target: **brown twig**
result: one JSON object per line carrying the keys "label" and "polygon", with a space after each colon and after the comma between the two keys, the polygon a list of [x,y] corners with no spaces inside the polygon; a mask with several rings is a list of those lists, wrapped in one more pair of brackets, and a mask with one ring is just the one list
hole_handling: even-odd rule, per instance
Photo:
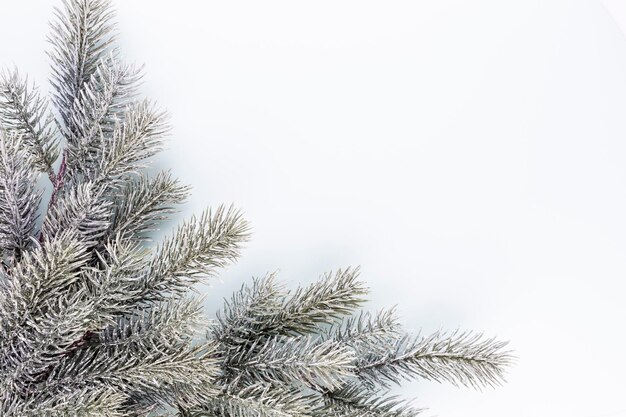
{"label": "brown twig", "polygon": [[50,207],[54,205],[56,201],[58,193],[63,186],[64,182],[65,173],[67,168],[67,152],[64,152],[62,161],[58,173],[54,179],[53,184],[54,188],[48,207]]}

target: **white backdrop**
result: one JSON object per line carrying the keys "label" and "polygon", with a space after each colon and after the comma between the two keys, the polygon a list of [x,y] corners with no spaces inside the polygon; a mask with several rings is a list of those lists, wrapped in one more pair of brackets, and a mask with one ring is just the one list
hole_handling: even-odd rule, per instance
{"label": "white backdrop", "polygon": [[[161,161],[194,187],[194,196],[184,208],[184,215],[224,202],[241,206],[254,227],[254,237],[237,266],[229,268],[207,293],[207,311],[215,312],[222,298],[251,277],[275,270],[289,283],[308,283],[324,271],[358,263],[372,290],[372,308],[398,303],[406,325],[415,330],[470,328],[509,340],[520,359],[501,389],[478,392],[423,381],[407,385],[401,392],[430,408],[429,414],[445,417],[626,416],[626,305],[624,301],[626,266],[626,38],[601,0],[345,1],[116,1],[123,50],[130,61],[146,62],[145,92],[171,111],[174,134]],[[0,5],[0,65],[18,65],[47,88],[46,24],[56,0],[1,1]],[[608,9],[626,15],[623,2],[614,0]]]}

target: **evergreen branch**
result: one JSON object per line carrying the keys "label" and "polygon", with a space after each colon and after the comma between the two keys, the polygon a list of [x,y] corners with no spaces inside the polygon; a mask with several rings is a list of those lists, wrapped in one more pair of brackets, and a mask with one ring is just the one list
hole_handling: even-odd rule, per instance
{"label": "evergreen branch", "polygon": [[75,103],[79,98],[84,85],[97,70],[99,64],[106,55],[114,40],[113,11],[109,0],[63,0],[64,9],[55,9],[56,18],[51,24],[51,35],[47,38],[53,48],[48,54],[52,62],[52,84],[54,89],[53,100],[67,130],[73,135],[78,133],[74,124],[73,113]]}
{"label": "evergreen branch", "polygon": [[153,305],[149,310],[141,310],[132,315],[119,318],[115,323],[98,333],[97,344],[102,347],[118,348],[122,347],[148,353],[154,350],[168,349],[192,341],[195,334],[207,324],[202,311],[200,300],[196,299],[169,301]]}
{"label": "evergreen branch", "polygon": [[[47,301],[56,302],[65,289],[74,284],[79,278],[81,273],[80,269],[87,264],[88,258],[87,247],[69,232],[64,232],[51,239],[47,239],[32,250],[24,253],[21,259],[0,282],[0,315],[3,319],[3,325],[2,330],[13,328],[15,323],[22,323],[31,316],[30,311],[41,308],[38,303]],[[5,334],[0,339],[0,346],[13,338]]]}
{"label": "evergreen branch", "polygon": [[82,236],[93,246],[106,235],[113,219],[113,204],[109,193],[116,188],[122,177],[127,176],[143,167],[143,161],[156,153],[162,137],[167,131],[163,113],[155,111],[147,101],[131,106],[126,110],[123,123],[117,122],[110,143],[105,143],[108,139],[100,134],[98,141],[100,153],[96,161],[93,161],[91,171],[82,172],[88,178],[83,183],[74,176],[73,180],[74,186],[63,192],[61,198],[57,201],[59,192],[63,191],[63,175],[65,171],[65,157],[55,186],[41,234],[52,234],[59,230],[64,230],[68,227],[79,230]]}
{"label": "evergreen branch", "polygon": [[47,393],[36,393],[29,396],[27,400],[16,398],[11,399],[7,394],[0,394],[0,412],[6,416],[35,417],[67,417],[71,416],[90,417],[122,417],[126,415],[120,411],[126,397],[121,393],[105,389],[91,389],[69,390],[53,397],[49,397]]}
{"label": "evergreen branch", "polygon": [[222,206],[214,212],[207,210],[198,218],[194,217],[179,227],[172,237],[166,238],[157,250],[149,266],[145,279],[141,284],[145,291],[145,299],[158,299],[169,293],[181,294],[204,277],[215,275],[216,269],[221,268],[238,257],[242,243],[248,239],[248,223],[242,219],[241,214],[233,208],[226,209]]}
{"label": "evergreen branch", "polygon": [[156,230],[156,226],[170,215],[176,211],[173,205],[182,203],[188,195],[189,188],[182,185],[167,172],[160,172],[153,178],[142,176],[135,180],[128,182],[121,190],[115,201],[116,207],[114,220],[108,233],[114,235],[118,233],[122,233],[129,238],[144,238],[145,234]]}
{"label": "evergreen branch", "polygon": [[105,181],[115,181],[124,176],[138,172],[141,168],[145,168],[145,160],[153,156],[160,150],[162,138],[166,135],[169,130],[166,119],[166,114],[155,109],[147,100],[128,107],[124,114],[123,119],[117,121],[111,139],[101,134],[98,138],[98,160],[90,161],[93,165],[93,170],[86,173],[87,177],[98,183]]}
{"label": "evergreen branch", "polygon": [[137,242],[124,240],[120,234],[105,244],[102,252],[96,251],[97,265],[83,274],[85,282],[89,285],[91,291],[99,300],[99,310],[103,317],[119,317],[131,314],[138,308],[137,301],[142,299],[143,289],[138,285],[138,281],[145,273],[144,269],[150,254],[148,250],[139,246]]}
{"label": "evergreen branch", "polygon": [[507,343],[484,338],[481,334],[469,332],[454,332],[449,334],[437,332],[429,336],[421,336],[413,337],[406,335],[388,344],[388,351],[385,355],[380,352],[372,352],[361,357],[357,364],[359,376],[367,383],[371,385],[381,384],[385,386],[387,382],[400,383],[401,379],[419,377],[439,382],[446,381],[456,385],[462,385],[476,388],[499,385],[503,380],[504,369],[514,360],[509,352],[503,350]]}
{"label": "evergreen branch", "polygon": [[0,316],[2,319],[0,329],[0,386],[20,392],[31,384],[54,363],[63,352],[92,325],[94,305],[81,290],[68,291],[69,287],[74,287],[80,276],[80,268],[86,264],[87,258],[86,248],[69,234],[60,234],[56,239],[44,241],[42,245],[24,254],[19,263],[9,270],[10,274],[1,280]]}
{"label": "evergreen branch", "polygon": [[105,272],[116,279],[135,279],[141,272],[144,269],[150,253],[149,249],[143,247],[137,242],[126,238],[122,233],[119,233],[112,238],[107,240],[103,252],[96,252],[100,263],[100,271]]}
{"label": "evergreen branch", "polygon": [[52,118],[48,113],[48,101],[40,95],[35,86],[29,86],[27,79],[22,79],[18,72],[15,70],[9,73],[3,73],[0,77],[0,126],[7,130],[18,132],[32,157],[31,163],[41,172],[47,174],[52,182],[55,177],[53,166],[59,154],[57,137]]}
{"label": "evergreen branch", "polygon": [[367,352],[381,348],[385,349],[389,340],[396,340],[403,332],[397,316],[395,308],[384,309],[373,315],[368,312],[361,312],[358,316],[348,317],[339,324],[331,327],[322,332],[325,339],[337,341],[352,347],[359,351],[363,351]]}
{"label": "evergreen branch", "polygon": [[298,390],[294,389],[288,389],[263,383],[258,383],[242,389],[226,389],[201,409],[196,409],[181,412],[180,417],[306,417],[311,415],[312,409],[311,399]]}
{"label": "evergreen branch", "polygon": [[124,112],[134,99],[136,87],[141,75],[139,70],[132,66],[122,65],[113,55],[101,60],[94,73],[84,85],[79,94],[78,98],[74,103],[71,115],[72,119],[71,125],[72,129],[66,131],[64,135],[68,138],[69,170],[72,175],[89,173],[93,165],[98,161],[102,154],[102,139],[111,140],[116,125],[124,116]]}
{"label": "evergreen branch", "polygon": [[340,270],[335,274],[327,273],[317,282],[304,289],[298,289],[292,294],[284,290],[282,286],[276,283],[274,275],[270,275],[262,280],[254,280],[252,287],[243,286],[240,291],[234,294],[230,302],[225,302],[223,310],[218,316],[219,324],[211,330],[216,340],[231,346],[250,344],[259,339],[280,335],[303,335],[318,332],[325,325],[333,323],[344,315],[349,313],[363,302],[362,296],[368,292],[358,278],[358,268],[349,269]]}
{"label": "evergreen branch", "polygon": [[37,210],[41,200],[41,193],[36,187],[37,174],[31,170],[32,157],[22,147],[22,140],[15,134],[6,134],[0,129],[0,258],[4,251],[9,257],[19,259],[21,252],[31,245],[37,218]]}
{"label": "evergreen branch", "polygon": [[262,279],[254,278],[251,285],[243,284],[239,291],[233,294],[230,301],[225,299],[222,312],[217,312],[218,324],[211,329],[213,338],[226,346],[237,346],[250,343],[260,338],[273,335],[274,318],[283,308],[284,300],[287,295],[282,285],[277,284],[275,274],[270,274]]}
{"label": "evergreen branch", "polygon": [[[51,25],[52,101],[60,117],[54,125],[44,98],[15,71],[0,78],[0,416],[171,416],[176,408],[178,417],[207,416],[240,417],[414,417],[420,411],[382,391],[402,379],[418,377],[478,387],[498,384],[512,359],[503,344],[472,333],[439,333],[426,337],[409,337],[401,330],[393,310],[351,316],[363,303],[367,289],[358,279],[358,268],[329,273],[310,286],[289,291],[271,275],[243,287],[228,301],[204,340],[198,340],[199,330],[207,327],[199,300],[187,297],[194,286],[237,258],[250,229],[237,210],[222,207],[192,218],[154,248],[144,242],[185,198],[189,191],[165,171],[151,178],[141,172],[159,149],[169,129],[166,115],[147,100],[138,100],[135,92],[141,76],[139,69],[121,63],[116,47],[111,0],[64,0]],[[49,174],[53,191],[37,238],[37,210],[42,196],[35,185],[40,171]],[[57,173],[52,167],[58,157],[57,128],[67,142]]]}
{"label": "evergreen branch", "polygon": [[90,328],[97,327],[94,303],[82,292],[77,292],[70,295],[63,295],[55,300],[40,301],[37,305],[38,311],[31,311],[21,329],[19,339],[12,338],[3,349],[8,351],[4,356],[4,365],[0,373],[0,390],[26,394],[36,391],[36,386],[47,376],[51,369],[60,363],[70,348],[76,344]]}
{"label": "evergreen branch", "polygon": [[362,297],[369,292],[364,284],[358,280],[359,274],[359,268],[348,268],[344,270],[339,270],[334,274],[328,273],[315,283],[306,288],[297,290],[286,303],[276,318],[274,324],[276,330],[282,334],[303,334],[319,330],[322,325],[334,323],[345,315],[349,314],[364,303],[365,299]]}
{"label": "evergreen branch", "polygon": [[149,350],[149,354],[139,355],[132,344],[125,344],[109,346],[96,345],[76,350],[52,371],[45,382],[46,389],[54,393],[68,386],[88,388],[107,388],[126,393],[130,397],[145,396],[159,406],[165,406],[181,401],[197,406],[213,397],[217,393],[212,383],[217,375],[216,362],[214,358],[214,344],[206,343],[201,345],[177,344],[166,348]]}
{"label": "evergreen branch", "polygon": [[354,376],[356,357],[352,349],[332,341],[323,341],[318,338],[301,336],[299,337],[275,337],[256,343],[250,347],[228,352],[226,357],[225,370],[230,380],[234,378],[246,381],[264,381],[270,383],[278,380],[284,383],[304,384],[312,388],[332,390],[342,387],[348,379]]}
{"label": "evergreen branch", "polygon": [[[73,351],[72,355],[82,356],[80,350],[101,351],[103,363],[110,357],[132,358],[141,357],[158,362],[158,355],[166,355],[153,371],[145,364],[138,364],[141,375],[137,374],[137,369],[127,375],[127,379],[122,382],[129,387],[125,389],[129,396],[130,402],[126,408],[140,414],[153,410],[155,405],[166,406],[177,403],[192,404],[198,406],[216,395],[218,390],[211,384],[217,375],[214,343],[209,342],[191,347],[195,336],[206,323],[199,299],[176,300],[155,304],[148,310],[139,310],[122,317],[98,333],[92,333],[82,346],[77,346],[79,351]],[[167,372],[169,365],[173,368],[167,380],[160,380],[157,376],[149,377],[146,372],[162,373],[161,367]],[[155,383],[146,385],[133,380],[138,378]],[[118,386],[120,381],[114,381],[111,386]],[[120,374],[117,369],[114,374]]]}
{"label": "evergreen branch", "polygon": [[372,392],[357,385],[352,385],[335,392],[323,395],[323,403],[314,410],[313,416],[320,417],[328,416],[345,417],[414,417],[421,414],[423,410],[412,407],[409,401],[402,400],[395,396],[385,396],[381,397],[372,393]]}
{"label": "evergreen branch", "polygon": [[[11,278],[5,282],[6,301],[1,307],[0,312],[5,321],[3,328],[4,336],[0,342],[0,352],[12,358],[4,360],[5,368],[0,367],[0,386],[7,386],[13,390],[29,390],[31,386],[41,383],[58,364],[95,340],[103,347],[117,345],[137,349],[135,332],[141,331],[146,343],[146,355],[150,354],[147,347],[161,349],[184,340],[183,333],[176,337],[177,332],[190,330],[191,326],[197,325],[199,312],[197,303],[182,303],[165,306],[150,315],[136,315],[116,320],[122,333],[116,335],[110,326],[114,324],[113,318],[118,317],[132,308],[124,301],[128,294],[127,290],[133,281],[127,277],[136,270],[139,257],[133,248],[125,247],[126,251],[120,250],[105,271],[84,268],[89,259],[85,244],[75,240],[70,232],[64,232],[61,239],[46,242],[32,253],[26,253],[21,263],[12,271]],[[13,317],[8,309],[20,306]]]}
{"label": "evergreen branch", "polygon": [[104,196],[104,188],[92,182],[87,182],[65,190],[55,204],[50,205],[41,230],[41,237],[51,237],[64,231],[71,231],[77,234],[88,246],[95,246],[103,237],[110,226],[112,211],[112,203],[106,200]]}

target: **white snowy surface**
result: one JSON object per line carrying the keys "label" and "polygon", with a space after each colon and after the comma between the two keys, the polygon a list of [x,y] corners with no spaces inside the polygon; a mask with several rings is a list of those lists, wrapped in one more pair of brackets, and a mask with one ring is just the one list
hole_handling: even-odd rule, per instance
{"label": "white snowy surface", "polygon": [[[358,263],[372,290],[372,309],[397,303],[407,326],[416,330],[468,328],[509,340],[519,359],[503,388],[479,392],[421,381],[407,385],[401,392],[430,408],[429,414],[444,417],[626,417],[626,284],[626,36],[626,1],[573,0],[371,1],[214,1],[116,0],[123,51],[129,60],[146,63],[145,92],[171,111],[174,134],[160,163],[194,186],[194,194],[181,216],[221,203],[236,203],[254,225],[254,237],[241,260],[207,290],[207,310],[213,313],[226,295],[252,277],[276,270],[291,284],[308,283],[324,271]],[[46,23],[57,0],[0,2],[0,65],[16,65],[47,88]]]}

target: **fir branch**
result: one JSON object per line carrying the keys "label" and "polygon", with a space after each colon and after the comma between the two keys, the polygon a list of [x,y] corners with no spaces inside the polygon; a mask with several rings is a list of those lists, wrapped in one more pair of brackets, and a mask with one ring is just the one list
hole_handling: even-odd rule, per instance
{"label": "fir branch", "polygon": [[84,273],[84,279],[94,295],[99,298],[99,310],[104,317],[118,317],[132,314],[139,307],[138,300],[142,300],[143,288],[138,283],[145,274],[145,269],[150,257],[150,252],[145,248],[140,247],[138,243],[123,239],[120,234],[105,244],[102,252],[96,250],[97,265]]}
{"label": "fir branch", "polygon": [[448,333],[437,332],[429,336],[413,337],[406,335],[388,344],[388,351],[384,354],[374,351],[359,358],[357,365],[359,376],[367,383],[371,385],[381,384],[386,387],[387,381],[398,384],[403,379],[418,377],[440,382],[446,381],[456,385],[462,385],[476,388],[499,385],[503,380],[504,371],[511,363],[513,359],[509,352],[504,350],[507,343],[485,338],[480,333],[458,332]]}
{"label": "fir branch", "polygon": [[[3,295],[0,299],[0,314],[4,320],[3,330],[13,327],[8,325],[11,321],[22,322],[30,316],[29,311],[42,308],[39,304],[47,300],[53,302],[57,301],[58,297],[63,294],[65,289],[72,285],[80,278],[81,268],[85,266],[89,258],[86,245],[78,240],[71,232],[66,231],[50,239],[46,239],[34,249],[25,253],[20,261],[14,266],[0,283],[0,289]],[[0,346],[12,337],[0,337]]]}
{"label": "fir branch", "polygon": [[109,231],[109,235],[114,235],[118,233],[122,233],[129,238],[145,239],[147,233],[155,231],[158,224],[176,211],[173,205],[184,203],[189,191],[189,187],[181,185],[179,181],[173,178],[169,172],[160,172],[153,178],[142,176],[125,184],[115,199],[116,210],[113,222]]}
{"label": "fir branch", "polygon": [[225,345],[236,346],[250,343],[262,337],[272,335],[274,317],[282,310],[285,298],[287,294],[283,286],[276,282],[276,274],[270,274],[261,279],[254,278],[251,285],[243,284],[239,291],[233,294],[230,301],[225,299],[222,312],[217,313],[219,325],[213,326],[211,330],[213,338]]}
{"label": "fir branch", "polygon": [[74,390],[68,389],[51,398],[48,393],[43,392],[33,393],[24,400],[20,398],[11,398],[5,393],[0,395],[0,410],[4,410],[6,416],[35,417],[121,417],[125,415],[120,410],[127,397],[122,393],[106,389],[86,389]]}
{"label": "fir branch", "polygon": [[[90,170],[85,170],[86,181],[78,180],[74,172],[73,186],[63,192],[60,199],[57,194],[63,190],[66,159],[64,155],[62,169],[59,173],[42,230],[42,237],[46,234],[53,235],[56,231],[70,228],[78,230],[90,244],[95,246],[109,231],[114,213],[111,191],[128,181],[127,176],[141,169],[145,160],[157,152],[160,140],[167,130],[163,113],[155,111],[148,101],[131,106],[126,110],[123,123],[117,122],[109,144],[105,143],[107,138],[99,135],[99,155],[96,161],[92,161]],[[173,189],[172,193],[182,191]]]}
{"label": "fir branch", "polygon": [[84,85],[96,71],[101,60],[107,56],[115,38],[114,32],[115,26],[112,19],[114,13],[109,0],[63,0],[64,8],[55,10],[56,18],[51,24],[51,35],[47,38],[53,48],[48,54],[52,62],[52,84],[54,88],[53,100],[67,130],[73,135],[78,133],[74,124],[74,115],[75,103],[79,98]]}
{"label": "fir branch", "polygon": [[41,193],[36,187],[37,173],[31,169],[32,156],[22,147],[23,142],[16,133],[6,134],[0,128],[0,196],[0,256],[6,254],[11,258],[19,259],[22,251],[31,246],[37,218],[37,210],[41,200]]}
{"label": "fir branch", "polygon": [[192,405],[199,406],[214,396],[216,391],[212,383],[217,374],[216,360],[213,358],[215,346],[209,342],[201,345],[191,346],[187,344],[180,344],[158,350],[151,350],[149,354],[138,354],[131,344],[108,346],[96,345],[75,351],[50,373],[45,383],[46,389],[54,393],[69,385],[87,388],[109,388],[135,397],[144,395],[161,407],[178,402],[188,402]]}
{"label": "fir branch", "polygon": [[412,407],[411,402],[400,399],[395,396],[384,396],[374,395],[374,393],[357,385],[350,385],[336,392],[328,393],[323,396],[323,402],[316,409],[312,415],[318,417],[330,416],[343,417],[414,417],[421,414],[423,410]]}
{"label": "fir branch", "polygon": [[0,77],[0,124],[4,129],[17,132],[21,137],[24,145],[32,156],[31,163],[41,172],[47,174],[50,180],[54,182],[55,175],[53,165],[59,155],[57,135],[52,116],[48,114],[48,101],[40,95],[35,85],[29,86],[27,79],[22,79],[16,69],[11,72],[4,72]]}
{"label": "fir branch", "polygon": [[[135,319],[140,311],[148,313],[152,305],[144,302],[146,288],[140,283],[145,282],[146,266],[150,258],[150,251],[142,247],[136,242],[124,240],[119,234],[116,238],[106,244],[101,252],[94,249],[95,263],[93,258],[89,259],[88,267],[83,267],[80,277],[82,286],[88,290],[97,307],[97,313],[100,323],[105,325],[122,324]],[[91,336],[96,336],[99,331],[106,331],[105,327],[98,327],[93,329]]]}
{"label": "fir branch", "polygon": [[289,389],[264,383],[258,383],[241,389],[226,389],[201,409],[196,409],[181,412],[180,417],[306,417],[311,415],[312,409],[311,397],[294,388]]}
{"label": "fir branch", "polygon": [[131,105],[136,94],[136,88],[141,75],[140,71],[133,66],[123,65],[113,56],[109,56],[100,61],[94,73],[84,85],[73,105],[71,129],[66,131],[64,135],[68,138],[69,170],[72,176],[88,173],[95,161],[98,161],[102,154],[102,139],[111,140],[116,125],[123,117],[127,106]]}
{"label": "fir branch", "polygon": [[107,242],[104,246],[103,252],[96,252],[100,263],[99,267],[101,272],[105,272],[109,275],[119,279],[127,278],[129,279],[136,278],[141,272],[144,269],[150,255],[150,250],[142,246],[137,242],[133,240],[125,238],[124,233],[118,233],[112,238],[107,240]]}
{"label": "fir branch", "polygon": [[76,234],[89,246],[95,246],[106,233],[110,225],[113,208],[112,203],[105,198],[103,187],[93,182],[86,182],[65,190],[55,204],[50,205],[41,230],[41,237],[51,237],[64,231],[71,231]]}
{"label": "fir branch", "polygon": [[403,334],[395,308],[381,310],[375,314],[368,312],[361,312],[356,316],[352,316],[345,319],[340,323],[324,330],[322,333],[325,339],[337,341],[352,347],[359,351],[363,351],[367,352],[381,348],[386,349],[388,341],[395,340]]}
{"label": "fir branch", "polygon": [[280,334],[304,334],[320,330],[321,326],[334,323],[345,315],[350,314],[365,302],[364,296],[369,291],[359,279],[359,268],[348,268],[344,270],[338,270],[335,274],[327,273],[318,281],[303,289],[299,288],[285,304],[283,308],[274,320],[274,331]]}
{"label": "fir branch", "polygon": [[[214,345],[209,342],[193,346],[189,344],[190,339],[164,334],[158,335],[150,328],[144,334],[147,338],[139,340],[136,333],[118,333],[106,331],[93,341],[68,352],[64,361],[53,369],[45,381],[45,388],[51,392],[56,392],[69,385],[95,389],[103,387],[125,393],[129,399],[123,408],[128,412],[132,411],[142,413],[157,407],[166,407],[171,404],[182,403],[199,406],[214,397],[217,392],[212,383],[217,374],[214,356]],[[135,326],[134,331],[144,332],[143,328],[139,330]]]}
{"label": "fir branch", "polygon": [[193,341],[195,335],[203,328],[207,326],[207,321],[203,313],[200,299],[187,299],[173,301],[173,300],[153,305],[149,310],[140,310],[129,316],[120,317],[115,323],[98,333],[98,346],[119,348],[123,346],[129,349],[133,349],[139,352],[143,351],[147,354],[154,350],[166,349]]}
{"label": "fir branch", "polygon": [[332,324],[362,304],[367,290],[358,279],[358,268],[348,269],[326,274],[315,283],[304,289],[299,288],[292,294],[284,290],[275,280],[274,274],[262,280],[255,280],[252,287],[245,286],[233,296],[231,302],[226,302],[222,313],[217,315],[221,326],[214,327],[212,331],[218,341],[231,345],[248,344],[257,339],[279,335],[304,335],[320,331],[324,325]]}
{"label": "fir branch", "polygon": [[27,394],[35,391],[38,383],[47,376],[49,372],[65,358],[66,352],[76,344],[90,328],[98,326],[93,302],[81,292],[77,292],[70,295],[64,295],[55,300],[40,301],[37,305],[39,311],[31,311],[21,329],[19,339],[11,339],[4,350],[9,350],[5,356],[4,365],[0,373],[0,389],[18,393]]}
{"label": "fir branch", "polygon": [[[237,258],[250,229],[237,210],[222,207],[190,219],[154,248],[144,242],[187,196],[188,189],[164,171],[151,178],[141,172],[160,147],[169,128],[166,115],[149,102],[135,97],[141,71],[121,63],[114,41],[113,13],[109,0],[65,0],[51,25],[53,102],[61,118],[55,123],[67,141],[57,174],[52,168],[59,154],[57,135],[44,98],[14,71],[0,79],[0,321],[0,416],[146,416],[178,409],[178,416],[281,417],[293,416],[413,417],[420,411],[381,391],[405,378],[423,378],[479,388],[498,384],[512,359],[504,344],[472,333],[439,333],[426,337],[409,337],[402,331],[393,310],[351,316],[363,303],[367,290],[358,278],[358,268],[329,273],[313,284],[290,292],[271,275],[243,287],[226,303],[217,323],[209,327],[204,340],[198,340],[198,332],[207,327],[199,300],[187,296],[194,286]],[[41,193],[35,185],[39,172],[47,173],[52,183],[52,195],[39,231],[36,222]]]}
{"label": "fir branch", "polygon": [[304,384],[311,388],[332,390],[342,387],[348,379],[354,376],[356,358],[353,350],[333,341],[324,341],[315,337],[302,336],[298,337],[274,337],[264,341],[260,341],[248,348],[228,352],[225,366],[225,370],[230,379],[242,379],[248,381],[264,381],[270,383],[278,380],[283,383]]}
{"label": "fir branch", "polygon": [[83,164],[91,167],[85,174],[87,178],[96,183],[110,183],[114,184],[121,178],[137,172],[141,169],[146,167],[146,160],[156,154],[161,149],[161,141],[169,130],[166,113],[157,110],[148,100],[129,106],[124,113],[123,118],[116,122],[111,138],[101,135],[97,137],[97,144],[95,153],[98,157],[94,160],[86,159],[87,165],[83,160]]}
{"label": "fir branch", "polygon": [[238,257],[242,243],[248,239],[249,224],[242,219],[240,212],[231,207],[227,209],[223,206],[214,211],[207,210],[199,218],[193,217],[178,228],[174,235],[164,240],[157,250],[148,268],[145,280],[141,284],[145,290],[145,299],[158,299],[169,293],[182,293],[188,290],[191,286],[207,276],[214,276],[217,269],[223,267]]}
{"label": "fir branch", "polygon": [[10,270],[10,275],[4,277],[1,281],[0,315],[2,319],[0,329],[0,386],[10,391],[22,392],[53,364],[65,350],[90,327],[97,325],[92,321],[94,304],[80,289],[69,291],[69,287],[74,287],[80,276],[80,268],[86,264],[87,258],[86,248],[66,232],[53,240],[48,240],[31,252],[26,252],[18,264]]}

